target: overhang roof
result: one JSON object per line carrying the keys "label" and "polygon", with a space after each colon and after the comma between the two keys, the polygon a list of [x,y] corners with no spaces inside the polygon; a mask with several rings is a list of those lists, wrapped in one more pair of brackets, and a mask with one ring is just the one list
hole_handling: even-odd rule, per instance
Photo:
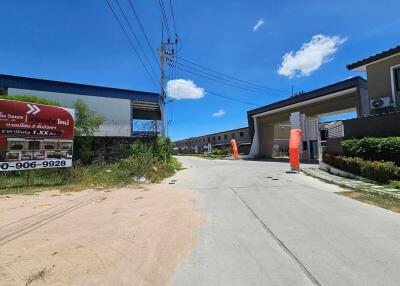
{"label": "overhang roof", "polygon": [[390,49],[379,53],[359,61],[353,63],[346,66],[348,70],[356,70],[365,71],[366,64],[367,65],[377,61],[393,56],[400,53],[400,45],[398,46]]}
{"label": "overhang roof", "polygon": [[311,91],[298,96],[288,98],[284,100],[280,101],[264,106],[248,111],[247,113],[249,117],[252,116],[269,111],[288,106],[298,103],[317,98],[321,97],[338,92],[353,88],[363,87],[366,88],[367,86],[367,82],[363,77],[357,76],[352,78],[339,82],[329,85],[328,86]]}
{"label": "overhang roof", "polygon": [[35,78],[24,77],[11,75],[0,74],[0,88],[11,88],[32,90],[63,93],[112,98],[126,99],[138,101],[151,102],[158,103],[159,99],[159,94],[155,93],[131,90],[82,84],[58,81]]}

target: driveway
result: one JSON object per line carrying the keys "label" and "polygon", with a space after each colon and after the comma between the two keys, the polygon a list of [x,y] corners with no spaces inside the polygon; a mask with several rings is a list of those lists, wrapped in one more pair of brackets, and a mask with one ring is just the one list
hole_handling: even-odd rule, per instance
{"label": "driveway", "polygon": [[181,286],[283,285],[400,285],[400,218],[399,214],[338,195],[333,192],[344,191],[336,186],[326,184],[301,174],[286,174],[288,163],[268,162],[207,160],[190,157],[179,157],[187,169],[176,175],[176,188],[188,190],[200,198],[194,202],[195,209],[207,217],[199,231],[196,246],[178,267],[171,281],[171,285]]}

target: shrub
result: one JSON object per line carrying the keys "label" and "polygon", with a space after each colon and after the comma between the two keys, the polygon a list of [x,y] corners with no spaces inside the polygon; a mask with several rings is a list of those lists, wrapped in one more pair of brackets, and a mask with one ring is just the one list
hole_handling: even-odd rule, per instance
{"label": "shrub", "polygon": [[341,144],[343,151],[344,155],[350,157],[360,157],[366,160],[389,161],[395,162],[400,167],[400,137],[387,137],[383,138],[371,137],[366,137],[361,139],[350,139],[342,141]]}
{"label": "shrub", "polygon": [[2,95],[1,97],[0,95],[0,99],[11,100],[23,102],[34,103],[47,105],[56,106],[60,106],[60,104],[56,101],[39,97],[35,96],[15,95]]}
{"label": "shrub", "polygon": [[399,169],[393,162],[375,161],[363,161],[361,167],[361,174],[362,176],[376,181],[385,183],[389,181],[390,179],[394,179],[398,178],[399,174]]}
{"label": "shrub", "polygon": [[392,179],[396,179],[400,178],[400,168],[392,162],[376,161],[372,161],[364,160],[361,158],[356,157],[334,156],[327,153],[323,153],[323,161],[332,166],[345,171],[373,180],[383,183],[385,183]]}

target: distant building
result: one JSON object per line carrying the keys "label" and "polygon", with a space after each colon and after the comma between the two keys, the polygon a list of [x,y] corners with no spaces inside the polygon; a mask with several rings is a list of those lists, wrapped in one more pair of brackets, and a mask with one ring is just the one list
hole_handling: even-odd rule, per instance
{"label": "distant building", "polygon": [[212,148],[230,148],[230,140],[235,139],[237,143],[238,147],[240,153],[248,153],[250,149],[251,141],[248,127],[243,127],[245,128],[241,128],[213,133],[196,137],[193,137],[173,142],[174,147],[177,152],[182,153],[203,153],[206,148],[210,143]]}

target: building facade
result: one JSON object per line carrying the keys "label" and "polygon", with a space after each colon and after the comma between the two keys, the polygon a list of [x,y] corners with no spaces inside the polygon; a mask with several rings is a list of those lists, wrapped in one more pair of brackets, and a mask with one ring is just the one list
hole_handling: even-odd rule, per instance
{"label": "building facade", "polygon": [[203,153],[208,151],[208,146],[211,145],[211,148],[230,148],[231,145],[230,140],[235,139],[237,143],[238,147],[240,153],[248,153],[250,149],[251,141],[248,127],[241,128],[214,133],[180,140],[173,142],[175,152],[182,153]]}
{"label": "building facade", "polygon": [[[99,114],[104,118],[104,122],[95,134],[96,137],[131,137],[160,132],[162,127],[162,111],[163,109],[159,94],[154,93],[89,85],[56,81],[41,79],[7,75],[0,75],[0,95],[34,96],[57,101],[62,107],[73,108],[75,103],[78,99],[83,101],[94,111]],[[135,129],[134,126],[145,126],[144,130]],[[157,121],[159,124],[152,123]]]}

